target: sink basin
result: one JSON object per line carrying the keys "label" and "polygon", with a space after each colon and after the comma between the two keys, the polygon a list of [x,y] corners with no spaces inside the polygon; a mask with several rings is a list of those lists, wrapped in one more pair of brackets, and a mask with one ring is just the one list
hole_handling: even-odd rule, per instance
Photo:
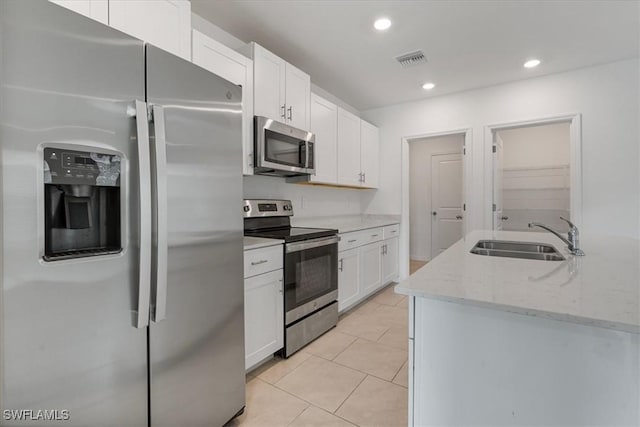
{"label": "sink basin", "polygon": [[482,240],[477,242],[470,252],[477,255],[505,257],[549,261],[563,261],[565,259],[557,250],[554,246],[548,244],[527,242],[506,241],[492,240]]}

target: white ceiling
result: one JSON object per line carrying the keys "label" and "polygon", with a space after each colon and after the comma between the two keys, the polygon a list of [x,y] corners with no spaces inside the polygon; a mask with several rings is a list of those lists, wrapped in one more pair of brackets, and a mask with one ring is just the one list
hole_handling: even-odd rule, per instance
{"label": "white ceiling", "polygon": [[[484,1],[480,0],[442,1],[347,1],[317,0],[313,1],[253,0],[192,0],[192,11],[242,40],[255,41],[310,74],[312,82],[360,110],[394,104],[594,65],[639,56],[640,1],[523,1]],[[428,63],[404,70],[393,57],[418,49],[424,50]],[[389,17],[394,24],[387,32],[373,30],[373,21],[380,16]],[[542,59],[542,64],[535,69],[523,69],[522,62],[531,57]],[[420,86],[428,80],[436,83],[437,87],[428,93]]]}

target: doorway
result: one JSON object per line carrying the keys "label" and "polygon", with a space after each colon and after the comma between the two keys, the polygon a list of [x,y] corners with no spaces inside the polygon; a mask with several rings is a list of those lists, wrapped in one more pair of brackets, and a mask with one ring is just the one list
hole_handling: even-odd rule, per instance
{"label": "doorway", "polygon": [[541,222],[559,230],[564,230],[567,226],[560,218],[571,218],[571,154],[570,120],[553,123],[535,124],[510,128],[496,129],[493,133],[493,217],[492,221],[494,230],[516,231],[531,231],[528,227],[529,222]]}
{"label": "doorway", "polygon": [[466,133],[457,133],[446,135],[418,138],[409,141],[409,217],[410,274],[421,267],[463,236],[463,175],[463,152]]}

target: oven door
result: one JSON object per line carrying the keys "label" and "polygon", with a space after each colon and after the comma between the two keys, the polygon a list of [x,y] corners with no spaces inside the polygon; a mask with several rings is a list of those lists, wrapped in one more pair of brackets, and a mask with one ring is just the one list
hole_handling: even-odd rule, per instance
{"label": "oven door", "polygon": [[313,134],[264,117],[255,117],[255,149],[256,161],[255,168],[257,173],[266,172],[270,173],[281,172],[285,175],[293,175],[308,174],[316,172],[313,166],[314,156],[313,146],[315,138]]}
{"label": "oven door", "polygon": [[338,293],[338,271],[337,267],[338,255],[338,236],[332,236],[298,242],[288,243],[285,248],[284,274],[285,278],[285,297],[284,301],[285,313],[285,325],[290,324],[336,300]]}

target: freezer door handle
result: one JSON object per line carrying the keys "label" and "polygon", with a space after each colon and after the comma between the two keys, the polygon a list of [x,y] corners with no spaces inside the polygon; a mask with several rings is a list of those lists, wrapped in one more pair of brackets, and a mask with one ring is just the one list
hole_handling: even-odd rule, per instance
{"label": "freezer door handle", "polygon": [[151,218],[152,211],[151,198],[149,135],[146,102],[135,100],[135,112],[137,136],[139,183],[139,279],[137,317],[134,324],[138,328],[149,326],[150,279],[151,267],[151,233],[152,229]]}
{"label": "freezer door handle", "polygon": [[155,244],[153,270],[154,293],[152,303],[152,320],[157,323],[166,317],[167,279],[167,256],[168,252],[167,231],[167,176],[166,143],[164,107],[159,105],[152,105],[152,118],[154,133],[154,140],[152,156],[154,161],[152,169],[154,217],[153,238]]}

